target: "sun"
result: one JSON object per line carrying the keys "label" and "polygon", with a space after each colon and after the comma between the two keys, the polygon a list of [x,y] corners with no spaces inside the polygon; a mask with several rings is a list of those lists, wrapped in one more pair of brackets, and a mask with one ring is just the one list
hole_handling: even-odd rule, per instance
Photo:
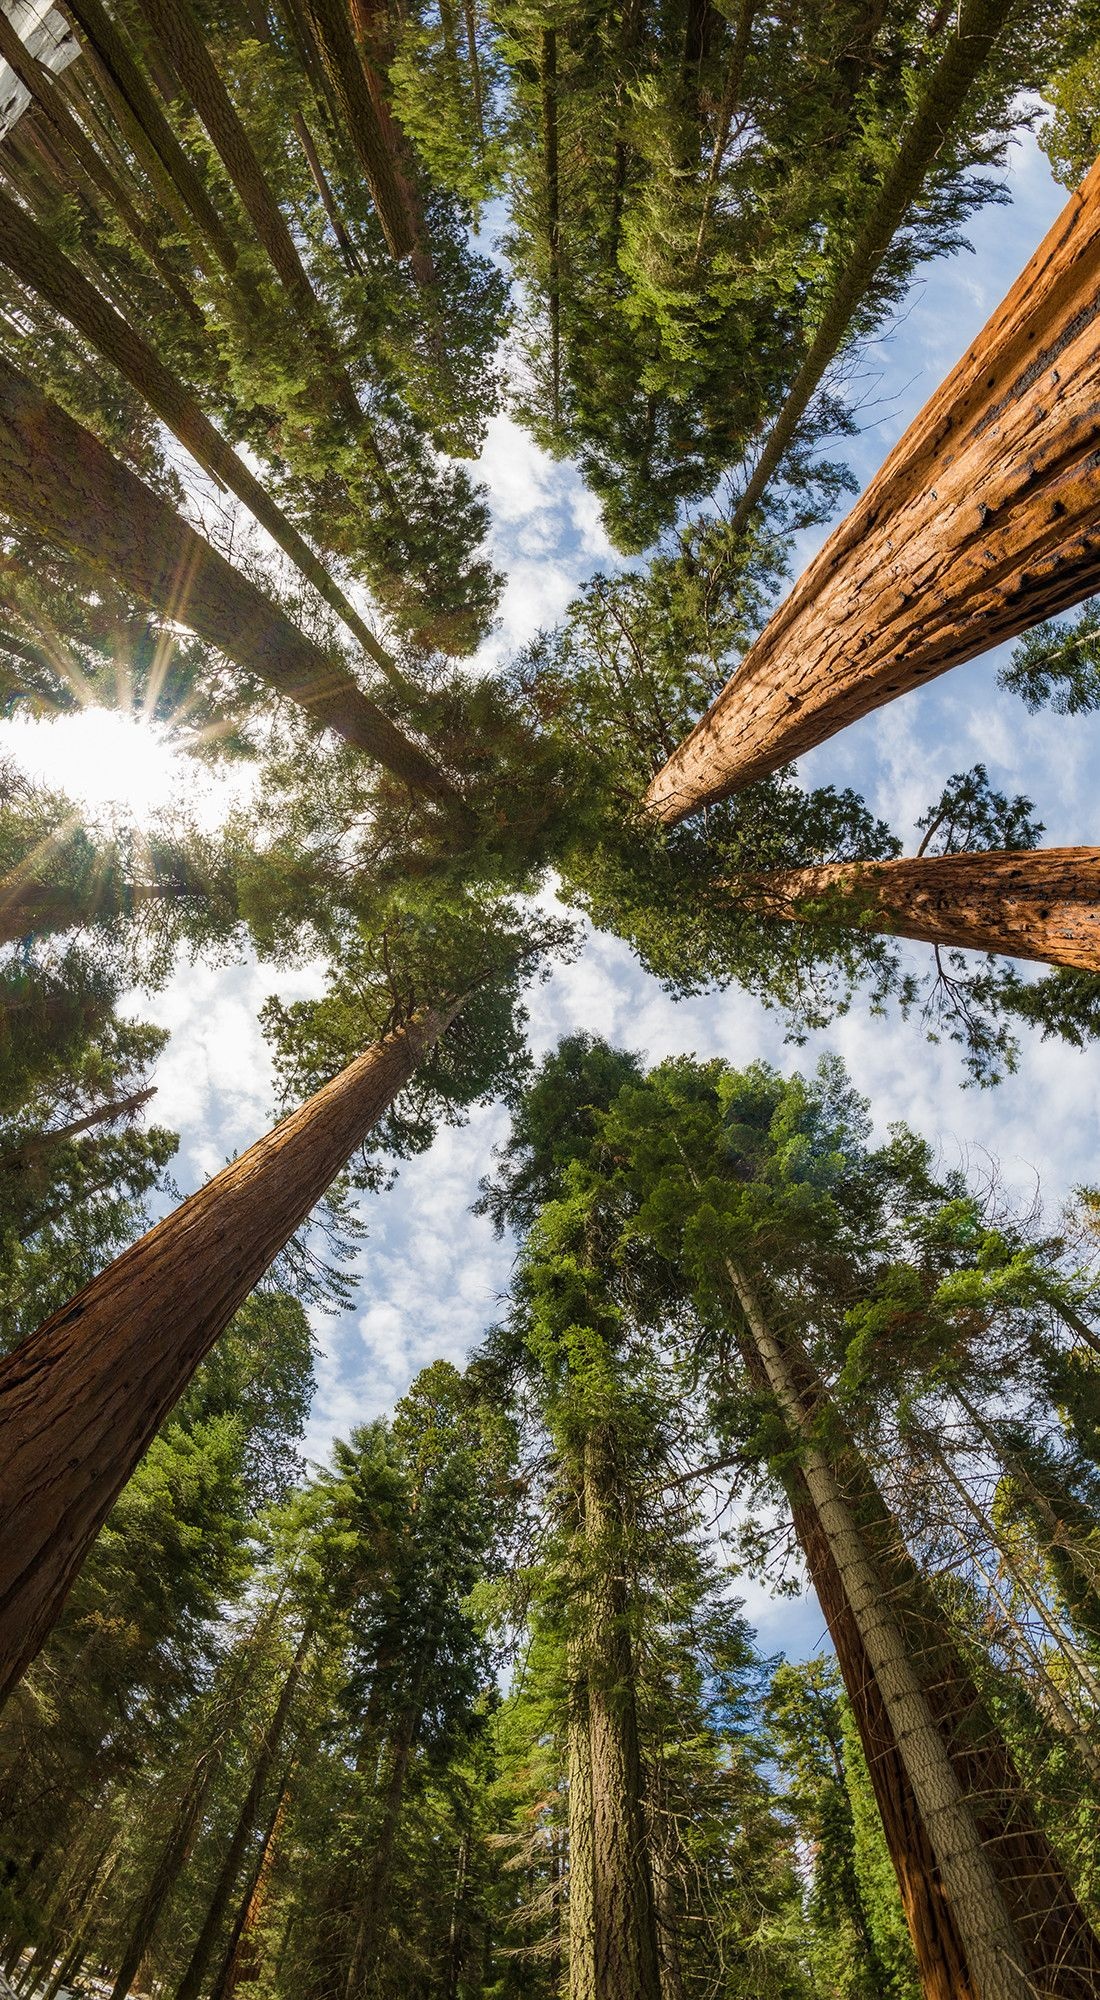
{"label": "sun", "polygon": [[216,825],[223,819],[231,801],[246,789],[250,773],[235,766],[216,771],[188,755],[170,726],[124,710],[90,706],[73,713],[50,717],[18,716],[0,722],[0,754],[10,755],[26,776],[61,793],[95,817],[120,813],[139,826],[182,804],[199,824]]}

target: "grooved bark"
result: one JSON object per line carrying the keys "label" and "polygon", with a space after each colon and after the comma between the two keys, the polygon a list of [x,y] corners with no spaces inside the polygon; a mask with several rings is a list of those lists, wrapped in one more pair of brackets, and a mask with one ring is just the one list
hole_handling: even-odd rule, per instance
{"label": "grooved bark", "polygon": [[6,512],[120,581],[142,602],[170,621],[181,622],[364,752],[378,759],[401,780],[462,810],[453,786],[430,758],[404,735],[339,666],[294,627],[282,612],[91,435],[0,357],[0,490]]}
{"label": "grooved bark", "polygon": [[568,1821],[568,1940],[569,2000],[598,2000],[595,1982],[594,1894],[592,1840],[593,1813],[588,1704],[582,1657],[575,1640],[569,1644],[569,1686],[567,1736]]}
{"label": "grooved bark", "polygon": [[259,1278],[411,1076],[419,1059],[459,1011],[460,1001],[446,1013],[430,1012],[386,1036],[112,1263],[0,1364],[0,1700],[45,1641],[98,1529],[128,1477],[206,1354]]}
{"label": "grooved bark", "polygon": [[296,528],[207,417],[193,395],[160,360],[157,354],[51,241],[34,219],[0,189],[0,257],[12,272],[74,326],[123,375],[203,467],[242,501],[361,643],[372,659],[389,675],[396,671],[392,660]]}
{"label": "grooved bark", "polygon": [[1075,603],[1100,586],[1100,163],[1070,201],[995,314],[890,454],[884,466],[770,621],[714,704],[654,778],[645,796],[648,809],[669,825],[788,762],[873,709]]}
{"label": "grooved bark", "polygon": [[343,0],[302,0],[302,9],[322,57],[332,91],[369,188],[387,246],[394,258],[404,258],[415,248],[415,236],[401,192],[394,155],[379,119]]}
{"label": "grooved bark", "polygon": [[812,924],[819,920],[900,935],[925,942],[973,949],[1100,972],[1100,849],[1082,847],[980,852],[874,861],[830,863],[746,878],[745,886],[770,914]]}

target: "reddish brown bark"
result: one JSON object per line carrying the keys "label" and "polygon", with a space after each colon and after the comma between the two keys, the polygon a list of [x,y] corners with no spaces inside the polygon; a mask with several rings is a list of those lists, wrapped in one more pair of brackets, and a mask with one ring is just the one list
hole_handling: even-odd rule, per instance
{"label": "reddish brown bark", "polygon": [[788,762],[878,706],[1079,601],[1100,585],[1100,163],[1069,203],[986,327],[907,431],[879,473],[764,630],[723,692],[649,785],[645,803],[669,825]]}
{"label": "reddish brown bark", "polygon": [[1100,848],[1053,848],[1033,850],[980,852],[874,861],[832,863],[750,878],[745,887],[773,914],[797,921],[837,923],[900,935],[929,943],[968,948],[1100,972]]}
{"label": "reddish brown bark", "polygon": [[320,724],[333,729],[412,786],[458,806],[453,786],[423,750],[407,739],[340,666],[305,637],[272,602],[90,434],[0,358],[0,491],[5,512],[124,584],[142,602],[168,620],[180,622],[303,708]]}
{"label": "reddish brown bark", "polygon": [[413,1073],[417,1062],[459,1009],[429,1014],[386,1036],[125,1252],[0,1364],[0,1700],[9,1690],[47,1637],[95,1535],[136,1464],[230,1318]]}

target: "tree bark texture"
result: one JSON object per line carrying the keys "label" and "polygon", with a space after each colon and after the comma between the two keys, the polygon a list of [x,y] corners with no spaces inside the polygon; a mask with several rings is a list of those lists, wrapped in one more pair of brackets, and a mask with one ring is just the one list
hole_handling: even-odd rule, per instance
{"label": "tree bark texture", "polygon": [[445,1013],[426,1013],[381,1040],[125,1252],[0,1364],[0,1700],[5,1696],[47,1637],[92,1541],[129,1476],[221,1331],[354,1151],[412,1076],[417,1063],[458,1012],[460,1002]]}
{"label": "tree bark texture", "polygon": [[0,189],[0,258],[16,276],[73,325],[112,366],[131,384],[204,469],[240,499],[352,632],[383,672],[394,672],[391,659],[291,521],[206,416],[194,396],[160,360],[157,354],[51,241],[34,219]]}
{"label": "tree bark texture", "polygon": [[650,784],[645,803],[669,825],[787,763],[875,708],[1076,603],[1100,585],[1100,163],[1069,202],[996,313],[890,454],[884,466],[765,628],[722,693]]}
{"label": "tree bark texture", "polygon": [[[281,1687],[275,1709],[262,1734],[253,1765],[252,1774],[192,1954],[176,1992],[176,2000],[197,2000],[207,1967],[239,1877],[249,1843],[253,1838],[267,1782],[291,1713],[313,1637],[312,1627],[307,1624]],[[122,2000],[122,1995],[112,1995],[112,2000]]]}
{"label": "tree bark texture", "polygon": [[[856,1447],[824,1449],[815,1439],[815,1416],[827,1405],[825,1393],[796,1341],[780,1341],[767,1323],[749,1279],[732,1264],[727,1267],[766,1378],[792,1435],[802,1443],[801,1485],[811,1511],[797,1525],[815,1575],[824,1583],[823,1607],[840,1602],[838,1659],[854,1677],[851,1693],[878,1796],[894,1794],[883,1819],[892,1854],[900,1846],[899,1880],[918,1955],[942,1935],[944,1957],[933,1992],[949,1993],[960,1974],[953,1957],[959,1949],[970,1984],[957,1987],[982,1997],[1041,1994],[1063,2000],[1086,2000],[1100,1982],[1100,1947],[1045,1836],[1032,1817],[1008,1750],[983,1717],[981,1699]],[[913,1888],[931,1849],[936,1870],[914,1901]],[[913,1805],[923,1831],[913,1846],[907,1844]],[[896,1752],[907,1783],[895,1790]],[[872,1702],[865,1693],[867,1669],[875,1683]],[[943,1895],[951,1921],[944,1923]]]}
{"label": "tree bark texture", "polygon": [[593,1820],[592,1775],[587,1688],[582,1651],[576,1640],[569,1641],[569,1691],[567,1733],[568,1830],[568,1940],[569,2000],[598,2000],[595,1979],[595,1918],[592,1841]]}
{"label": "tree bark texture", "polygon": [[326,726],[387,767],[397,778],[454,806],[460,804],[451,784],[425,752],[409,740],[358,687],[348,674],[301,633],[273,603],[91,435],[0,358],[0,492],[6,512],[114,578],[165,619],[180,622]]}
{"label": "tree bark texture", "polygon": [[769,914],[813,924],[815,920],[899,935],[932,944],[960,947],[1100,972],[1100,847],[980,852],[874,861],[832,863],[749,878],[744,887],[758,897]]}
{"label": "tree bark texture", "polygon": [[410,254],[416,246],[406,202],[402,198],[394,152],[378,117],[344,0],[302,0],[303,12],[322,57],[334,97],[365,178],[390,255],[400,259]]}

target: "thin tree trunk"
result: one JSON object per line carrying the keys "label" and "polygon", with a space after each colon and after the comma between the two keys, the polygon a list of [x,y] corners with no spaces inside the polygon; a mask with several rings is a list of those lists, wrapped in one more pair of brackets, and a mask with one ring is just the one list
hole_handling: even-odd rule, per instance
{"label": "thin tree trunk", "polygon": [[[249,1844],[252,1840],[269,1776],[285,1732],[313,1639],[313,1627],[307,1623],[280,1691],[275,1710],[262,1735],[249,1784],[190,1959],[177,1988],[175,2000],[198,2000],[206,1969],[233,1894]],[[124,2000],[117,1991],[110,2000]]]}
{"label": "thin tree trunk", "polygon": [[64,0],[65,10],[86,39],[98,77],[105,82],[128,143],[163,199],[166,193],[174,211],[182,216],[190,234],[196,230],[229,277],[237,278],[238,255],[231,237],[205,190],[199,174],[173,132],[118,25],[99,0]]}
{"label": "thin tree trunk", "polygon": [[125,2000],[150,1945],[165,1904],[188,1861],[210,1789],[219,1766],[219,1758],[209,1747],[192,1773],[179,1803],[165,1844],[157,1858],[152,1874],[139,1904],[114,1980],[110,2000]]}
{"label": "thin tree trunk", "polygon": [[733,118],[740,102],[751,31],[759,0],[740,0],[724,90],[719,112],[718,127],[707,175],[691,271],[692,283],[697,277],[714,199],[729,141]]}
{"label": "thin tree trunk", "polygon": [[616,1543],[620,1514],[613,1435],[604,1427],[591,1428],[584,1446],[584,1530],[592,1570],[584,1658],[591,1777],[594,1975],[596,2000],[661,2000],[660,1961],[636,1706],[635,1669],[629,1626],[627,1587]]}
{"label": "thin tree trunk", "polygon": [[406,257],[416,247],[407,207],[402,197],[393,151],[379,119],[356,43],[344,0],[303,0],[303,11],[322,58],[344,124],[365,177],[389,252],[396,258]]}
{"label": "thin tree trunk", "polygon": [[0,487],[6,512],[114,578],[169,621],[179,621],[300,706],[320,725],[333,729],[406,782],[454,806],[459,803],[451,783],[429,757],[400,732],[347,674],[291,624],[284,614],[161,499],[85,430],[0,357]]}
{"label": "thin tree trunk", "polygon": [[166,367],[145,340],[77,270],[27,212],[0,190],[0,261],[76,328],[106,361],[118,369],[204,469],[239,498],[335,612],[385,674],[402,682],[396,666],[295,526],[209,420],[189,389]]}
{"label": "thin tree trunk", "polygon": [[[151,904],[179,899],[201,892],[194,883],[177,882],[167,879],[151,883],[108,884],[96,877],[80,890],[57,886],[38,876],[20,876],[16,873],[0,884],[0,943],[16,942],[27,937],[55,935],[131,913]],[[40,866],[47,857],[39,851],[33,859]]]}
{"label": "thin tree trunk", "polygon": [[874,198],[843,272],[822,313],[818,328],[731,520],[731,533],[740,535],[792,441],[822,377],[846,337],[855,314],[935,162],[1013,9],[1010,0],[961,0],[949,44],[929,77],[896,153],[888,175]]}
{"label": "thin tree trunk", "polygon": [[66,1143],[99,1125],[135,1117],[140,1109],[156,1095],[156,1086],[147,1086],[120,1099],[102,1103],[85,1115],[58,1128],[25,1134],[14,1147],[0,1153],[0,1175],[25,1172],[57,1146]]}
{"label": "thin tree trunk", "polygon": [[256,1930],[266,1898],[277,1846],[285,1819],[293,1766],[288,1763],[278,1784],[274,1802],[255,1862],[233,1924],[221,1966],[210,1991],[210,2000],[233,2000],[239,1980],[245,1972],[249,1937]]}
{"label": "thin tree trunk", "polygon": [[744,887],[771,914],[798,921],[836,923],[942,945],[966,948],[1100,972],[1100,847],[978,852],[896,859],[830,863],[745,878]]}
{"label": "thin tree trunk", "polygon": [[837,1455],[816,1442],[816,1421],[825,1397],[795,1343],[781,1343],[767,1322],[748,1276],[727,1259],[726,1269],[745,1317],[757,1358],[792,1436],[800,1445],[800,1478],[813,1511],[814,1533],[822,1539],[874,1683],[932,1851],[975,1992],[982,2000],[1033,1995],[1036,1989],[1059,2000],[1086,2000],[1100,1976],[1100,1948],[1049,1845],[1025,1809],[1017,1775],[1000,1739],[978,1740],[973,1727],[979,1699],[940,1629],[938,1616],[921,1603],[917,1577],[898,1532],[862,1461],[849,1453],[857,1505],[869,1504],[877,1523],[873,1533],[857,1515],[842,1485]]}
{"label": "thin tree trunk", "polygon": [[0,1364],[0,1700],[8,1692],[48,1636],[92,1541],[129,1476],[214,1342],[254,1286],[461,1008],[461,1000],[444,1012],[428,1011],[378,1042],[115,1261]]}
{"label": "thin tree trunk", "polygon": [[[390,1744],[388,1777],[383,1798],[382,1819],[358,1907],[356,1933],[344,1988],[345,2000],[358,2000],[376,1968],[381,1946],[386,1897],[392,1872],[393,1859],[414,1743],[420,1720],[419,1710],[408,1709],[399,1719]],[[180,1994],[176,2000],[193,2000]]]}
{"label": "thin tree trunk", "polygon": [[669,824],[788,762],[879,706],[1090,595],[1100,584],[1095,464],[1100,432],[1100,164],[1068,204],[999,308],[894,449],[885,464],[766,627],[727,686],[649,786],[646,804]]}

